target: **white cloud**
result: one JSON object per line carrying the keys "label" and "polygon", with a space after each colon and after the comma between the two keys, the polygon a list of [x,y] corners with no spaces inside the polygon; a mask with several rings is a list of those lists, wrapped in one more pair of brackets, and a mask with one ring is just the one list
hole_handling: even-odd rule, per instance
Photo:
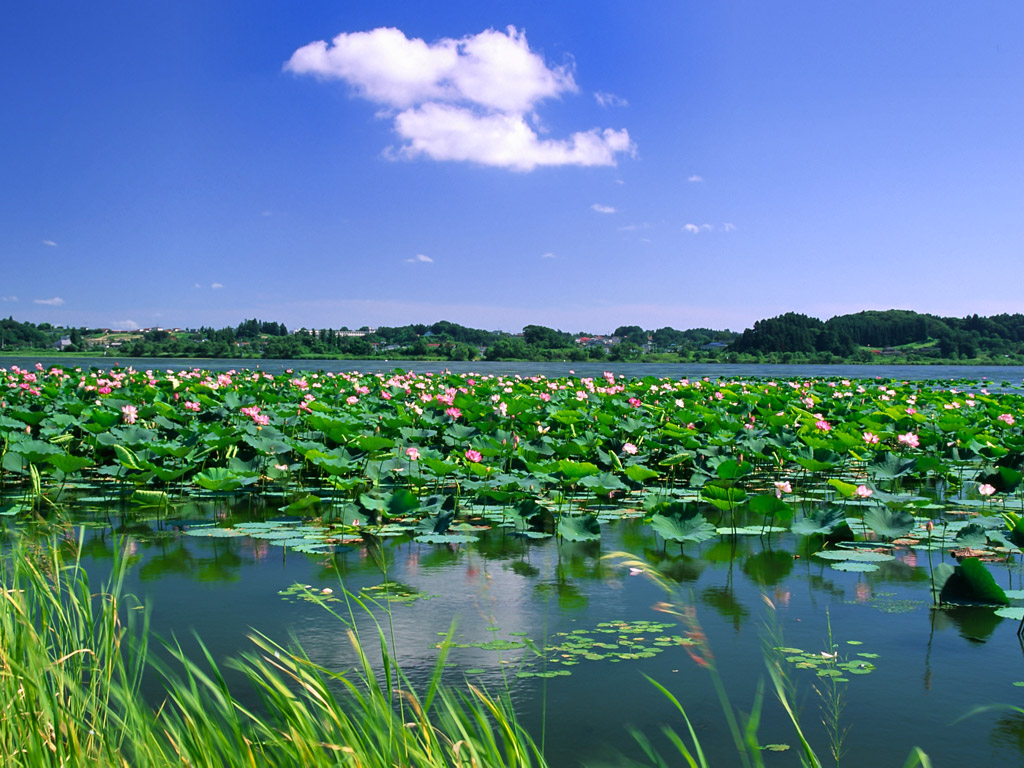
{"label": "white cloud", "polygon": [[18,302],[18,297],[13,295],[7,296],[0,297],[0,302],[11,302],[15,303]]}
{"label": "white cloud", "polygon": [[601,107],[623,107],[628,106],[628,101],[612,93],[599,91],[594,93],[594,98]]}
{"label": "white cloud", "polygon": [[210,285],[210,288],[216,290],[224,288],[223,284],[222,284],[218,282],[215,282]]}
{"label": "white cloud", "polygon": [[735,224],[728,222],[724,222],[721,226],[722,231],[728,232],[736,230]]}
{"label": "white cloud", "polygon": [[611,214],[616,213],[616,209],[614,207],[595,203],[590,207],[595,211],[599,213],[606,214]]}
{"label": "white cloud", "polygon": [[687,178],[689,182],[702,182],[705,180],[700,175],[694,174]]}
{"label": "white cloud", "polygon": [[33,303],[42,305],[53,306],[60,306],[65,303],[63,298],[57,297],[53,297],[46,299],[34,299]]}
{"label": "white cloud", "polygon": [[567,140],[541,139],[522,114],[510,113],[480,114],[470,109],[435,102],[399,113],[395,119],[395,129],[408,143],[399,149],[398,154],[407,157],[426,156],[435,160],[465,161],[529,172],[538,166],[578,165],[583,166],[614,165],[616,153],[632,150],[627,132],[609,129],[575,133]]}
{"label": "white cloud", "polygon": [[337,35],[330,44],[318,40],[295,51],[284,67],[290,72],[346,81],[362,97],[388,108],[398,134],[405,143],[390,155],[471,162],[523,171],[546,165],[615,165],[617,153],[634,151],[626,130],[592,128],[561,140],[540,139],[535,107],[539,101],[578,91],[570,65],[549,67],[541,56],[530,50],[524,32],[510,26],[504,33],[493,29],[459,39],[444,38],[433,43],[407,38],[400,29],[386,28]]}
{"label": "white cloud", "polygon": [[625,225],[618,227],[619,231],[633,231],[647,229],[651,226],[647,221],[642,223],[636,224],[637,223]]}
{"label": "white cloud", "polygon": [[260,213],[261,217],[269,217],[273,215],[273,212],[269,210],[265,210]]}
{"label": "white cloud", "polygon": [[428,102],[471,102],[486,108],[509,112],[528,112],[539,100],[578,90],[569,66],[549,68],[541,57],[530,51],[524,33],[511,26],[504,33],[491,29],[459,40],[444,38],[431,45],[418,38],[409,40],[398,28],[378,28],[368,32],[340,33],[329,45],[324,41],[313,42],[295,51],[284,67],[291,72],[343,80],[353,85],[360,95],[372,101],[401,109]]}
{"label": "white cloud", "polygon": [[136,322],[132,320],[119,320],[112,323],[112,328],[119,330],[133,331],[141,328],[141,326]]}
{"label": "white cloud", "polygon": [[546,252],[541,255],[542,260],[543,259],[553,259],[558,258],[556,254],[552,252]]}
{"label": "white cloud", "polygon": [[408,263],[433,263],[434,259],[424,254],[416,254],[416,256],[405,260]]}
{"label": "white cloud", "polygon": [[701,229],[704,231],[712,231],[713,228],[711,224],[705,223],[701,225]]}
{"label": "white cloud", "polygon": [[195,283],[194,286],[194,288],[198,289],[202,288],[201,284],[199,283]]}
{"label": "white cloud", "polygon": [[683,230],[692,234],[698,234],[700,231],[700,227],[696,225],[691,223],[687,223],[683,228]]}
{"label": "white cloud", "polygon": [[41,243],[47,246],[54,247],[58,244],[54,241],[50,240],[44,240]]}

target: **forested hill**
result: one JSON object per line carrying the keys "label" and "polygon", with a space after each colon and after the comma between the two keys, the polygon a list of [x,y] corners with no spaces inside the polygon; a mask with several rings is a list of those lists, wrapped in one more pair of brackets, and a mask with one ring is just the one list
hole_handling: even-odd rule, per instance
{"label": "forested hill", "polygon": [[763,354],[786,353],[810,355],[816,353],[830,353],[844,358],[857,357],[858,353],[875,351],[888,352],[915,346],[917,354],[946,358],[973,358],[981,354],[994,356],[1024,354],[1024,314],[1002,314],[989,317],[974,315],[962,318],[942,317],[905,310],[872,311],[836,316],[826,321],[796,313],[790,313],[756,322],[753,327],[744,331],[729,348],[733,352]]}
{"label": "forested hill", "polygon": [[70,354],[116,354],[128,357],[365,358],[406,359],[576,361],[707,361],[797,363],[880,362],[901,363],[958,362],[1024,364],[1024,314],[948,318],[905,310],[871,311],[833,317],[825,321],[796,312],[761,320],[740,334],[728,330],[659,328],[648,330],[636,325],[618,326],[612,334],[570,333],[537,325],[526,325],[520,333],[476,329],[445,321],[396,327],[288,330],[282,323],[247,319],[234,328],[149,328],[130,331],[61,327],[44,323],[37,325],[0,318],[0,355],[57,349]]}

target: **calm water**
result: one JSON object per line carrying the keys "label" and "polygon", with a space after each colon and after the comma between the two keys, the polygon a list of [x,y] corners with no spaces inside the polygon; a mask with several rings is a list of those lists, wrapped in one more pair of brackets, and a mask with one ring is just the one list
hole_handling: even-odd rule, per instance
{"label": "calm water", "polygon": [[[735,706],[748,712],[759,680],[765,677],[761,643],[771,630],[784,645],[814,652],[826,649],[829,628],[845,659],[869,658],[876,668],[843,684],[843,726],[850,728],[844,765],[901,764],[914,744],[926,749],[936,766],[1024,762],[1024,717],[1009,711],[990,711],[964,718],[975,706],[1024,703],[1024,647],[1016,634],[1016,622],[995,617],[989,609],[931,610],[927,553],[907,551],[874,573],[839,572],[802,549],[801,538],[786,533],[667,546],[638,520],[603,525],[602,542],[579,544],[518,539],[495,528],[473,544],[440,546],[389,540],[380,559],[355,546],[334,556],[306,556],[254,538],[206,539],[181,534],[183,525],[247,511],[221,499],[191,508],[177,521],[120,517],[119,510],[73,512],[68,538],[84,535],[86,565],[99,576],[110,566],[116,531],[131,534],[132,565],[127,589],[148,599],[156,632],[188,642],[195,631],[221,660],[250,648],[247,637],[254,629],[284,643],[294,636],[317,662],[340,669],[352,661],[343,623],[319,606],[278,594],[297,582],[339,593],[396,581],[423,597],[376,613],[412,679],[423,679],[435,663],[439,638],[454,625],[456,642],[477,645],[497,640],[547,647],[564,643],[569,632],[603,641],[627,637],[640,658],[584,659],[569,667],[544,663],[523,647],[453,649],[446,678],[454,684],[468,678],[495,693],[508,690],[530,731],[545,742],[554,766],[612,761],[617,752],[640,756],[625,726],[636,725],[656,742],[663,723],[684,732],[685,726],[644,676],[668,686],[686,707],[713,765],[731,766],[736,760],[708,675],[678,643],[649,654],[656,632],[629,629],[630,622],[673,622],[664,634],[681,635],[689,628],[655,607],[665,601],[692,605]],[[416,371],[443,370],[530,375],[600,375],[606,368],[625,375],[688,377],[878,376],[897,379],[969,379],[1020,384],[1024,368],[857,366],[622,365],[477,363],[438,365],[402,363]],[[821,757],[828,756],[813,672],[785,665],[798,691],[803,723]],[[762,742],[793,744],[793,751],[765,754],[767,766],[799,765],[794,732],[779,707],[767,701],[760,731]],[[648,561],[671,579],[675,591],[668,595],[648,579],[600,557],[622,550]],[[390,365],[372,362],[261,361],[262,369],[391,370]],[[224,370],[252,366],[253,361],[124,360],[119,363],[143,369],[203,366]],[[1020,563],[991,565],[998,582],[1008,590],[1024,587]],[[360,612],[356,623],[372,644],[375,630],[371,618]],[[54,359],[43,364],[99,365],[104,361]],[[572,674],[547,678],[516,676],[557,669]],[[0,517],[0,536],[6,536],[17,524]],[[0,358],[0,366],[27,365],[25,360]],[[348,615],[341,602],[330,606]]]}
{"label": "calm water", "polygon": [[[788,533],[665,546],[641,520],[606,524],[602,542],[527,541],[493,529],[474,544],[441,546],[390,541],[379,559],[358,547],[333,556],[306,556],[254,538],[206,539],[180,534],[183,522],[218,519],[229,511],[224,499],[190,509],[189,520],[166,521],[87,514],[66,536],[85,535],[85,564],[98,575],[108,569],[115,544],[111,529],[131,534],[132,566],[127,588],[150,601],[155,631],[188,642],[195,631],[221,660],[249,648],[247,635],[254,629],[283,642],[294,636],[317,662],[340,669],[353,661],[342,623],[317,605],[279,595],[294,583],[355,591],[391,580],[423,595],[419,600],[375,612],[412,679],[422,680],[434,664],[438,639],[453,625],[457,643],[531,640],[540,647],[564,643],[566,632],[606,640],[625,636],[646,648],[657,635],[652,631],[599,633],[607,622],[673,622],[663,634],[680,635],[688,628],[655,607],[663,601],[692,605],[736,707],[748,710],[764,670],[761,646],[771,626],[785,645],[813,652],[827,648],[828,623],[842,656],[853,661],[866,652],[877,669],[845,683],[843,725],[851,728],[846,765],[901,764],[913,744],[926,748],[937,765],[962,765],[972,760],[1021,762],[1024,719],[1008,712],[990,712],[954,722],[978,705],[1021,702],[1024,654],[1014,621],[999,619],[988,609],[931,610],[926,552],[904,553],[872,574],[838,572],[801,549],[800,540]],[[643,675],[667,685],[685,705],[715,766],[736,762],[707,672],[692,661],[685,648],[673,643],[649,658],[586,660],[565,668],[540,662],[527,649],[454,649],[446,678],[456,684],[465,677],[495,692],[508,690],[524,720],[539,738],[543,728],[553,765],[593,763],[620,752],[638,755],[624,726],[638,725],[656,740],[662,722],[685,728]],[[821,753],[826,751],[813,672],[786,666],[799,691],[804,724]],[[625,550],[651,563],[672,580],[674,591],[668,595],[650,580],[600,556]],[[762,743],[797,743],[779,707],[767,703],[761,733]],[[1004,588],[1024,587],[1021,567],[1015,562],[993,567]],[[767,765],[798,765],[796,752],[767,755]],[[517,671],[571,670],[569,676],[518,678]],[[359,612],[356,623],[372,645],[375,631],[369,617]],[[347,616],[343,602],[330,605]]]}
{"label": "calm water", "polygon": [[389,372],[397,368],[421,373],[447,371],[454,373],[471,373],[553,377],[571,375],[599,377],[605,370],[629,377],[649,376],[679,378],[807,377],[880,378],[911,381],[928,380],[965,380],[1004,382],[1020,386],[1024,379],[1024,366],[792,365],[658,363],[645,364],[605,362],[596,363],[488,362],[437,362],[358,360],[261,360],[229,359],[79,358],[67,357],[25,358],[0,356],[0,367],[28,367],[35,364],[107,368],[117,365],[138,369],[178,370],[198,367],[220,371],[253,368],[276,374],[291,370],[357,371],[369,373]]}

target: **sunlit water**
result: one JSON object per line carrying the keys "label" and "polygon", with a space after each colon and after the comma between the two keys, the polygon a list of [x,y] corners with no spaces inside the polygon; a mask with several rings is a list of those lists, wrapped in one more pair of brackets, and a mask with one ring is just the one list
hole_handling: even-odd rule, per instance
{"label": "sunlit water", "polygon": [[[829,626],[842,660],[867,659],[876,669],[840,684],[846,765],[901,764],[914,744],[923,747],[937,766],[1024,760],[1024,716],[1009,710],[971,711],[992,704],[1024,705],[1024,652],[1015,621],[998,618],[988,609],[933,610],[929,573],[947,554],[906,551],[874,573],[839,572],[801,548],[803,540],[789,533],[667,545],[639,520],[605,524],[599,544],[524,540],[495,528],[473,544],[442,546],[389,540],[380,558],[357,546],[333,556],[308,556],[252,538],[205,539],[181,534],[184,525],[227,513],[227,499],[207,504],[197,518],[172,520],[121,518],[119,511],[71,513],[67,538],[84,537],[84,562],[99,578],[110,565],[117,532],[131,534],[128,588],[151,605],[153,630],[191,646],[194,631],[221,660],[251,649],[247,636],[255,629],[284,644],[295,638],[315,660],[331,668],[347,668],[354,659],[344,630],[351,615],[370,648],[379,625],[413,682],[425,680],[437,659],[437,644],[451,628],[457,643],[478,644],[500,640],[547,649],[574,633],[591,637],[614,622],[672,622],[662,634],[679,635],[698,629],[709,638],[700,653],[712,653],[734,707],[748,712],[764,674],[764,643],[817,652],[827,649]],[[685,706],[712,765],[731,766],[737,760],[708,671],[690,657],[697,647],[654,643],[655,633],[605,633],[634,642],[639,658],[570,659],[567,667],[524,647],[497,649],[453,648],[444,678],[455,685],[467,680],[512,697],[525,725],[544,745],[553,765],[614,764],[617,754],[640,755],[626,726],[641,728],[673,763],[671,748],[658,734],[666,724],[685,734],[685,723],[646,678],[665,684]],[[396,365],[418,371],[599,376],[606,369],[625,376],[712,377],[879,377],[903,380],[974,380],[981,386],[1020,385],[1024,368],[924,366],[814,366],[455,363],[431,364],[403,362]],[[318,605],[278,594],[297,583],[341,593],[396,581],[423,597],[368,614],[341,601],[327,603],[345,622]],[[396,364],[373,362],[120,360],[139,369],[205,366],[216,370],[260,366],[271,374],[293,369],[387,371]],[[800,705],[801,722],[822,759],[828,757],[828,740],[821,716],[822,681],[813,672],[784,664]],[[768,690],[760,731],[761,742],[791,745],[789,752],[765,753],[766,765],[798,765],[796,734]],[[640,557],[670,578],[672,593],[601,556],[620,551]],[[989,566],[1004,589],[1024,587],[1019,561]],[[694,606],[698,628],[659,608]],[[102,367],[115,361],[54,358],[40,362]],[[0,517],[4,536],[21,524]],[[0,357],[0,366],[27,365],[24,360]],[[535,675],[556,670],[571,674],[544,678]]]}
{"label": "sunlit water", "polygon": [[358,371],[366,373],[389,372],[397,368],[422,373],[448,371],[455,373],[477,373],[530,376],[538,375],[552,377],[572,375],[600,378],[605,370],[628,377],[712,378],[781,377],[819,378],[823,377],[878,378],[909,381],[932,380],[966,380],[1001,383],[1005,382],[1019,386],[1024,382],[1024,366],[876,365],[792,365],[735,364],[583,362],[435,362],[368,360],[294,360],[123,358],[114,356],[97,358],[65,357],[25,358],[0,356],[0,367],[25,366],[39,362],[45,366],[58,365],[74,367],[107,369],[115,365],[143,370],[188,369],[198,367],[216,371],[257,369],[273,374],[289,371]]}
{"label": "sunlit water", "polygon": [[[554,766],[613,762],[616,754],[639,755],[626,726],[637,726],[664,748],[658,734],[665,723],[684,733],[685,725],[645,676],[665,684],[685,705],[713,765],[735,765],[735,755],[708,672],[689,656],[712,654],[735,707],[748,712],[765,671],[762,649],[765,641],[816,653],[827,649],[829,625],[842,660],[869,659],[875,670],[840,683],[848,765],[900,764],[914,744],[926,749],[937,765],[962,765],[972,760],[1020,762],[1024,718],[1005,710],[967,716],[975,706],[1021,702],[1024,656],[1015,621],[997,618],[990,609],[932,610],[927,552],[905,552],[873,573],[840,573],[802,548],[801,539],[790,534],[731,537],[668,547],[640,520],[606,524],[601,542],[529,541],[494,528],[473,544],[442,546],[391,540],[378,558],[360,546],[332,556],[309,556],[251,538],[208,539],[180,534],[185,520],[113,518],[104,526],[93,512],[65,531],[68,540],[84,536],[84,563],[97,577],[109,567],[116,543],[112,529],[131,534],[128,588],[151,605],[153,630],[191,646],[194,631],[221,660],[252,648],[246,638],[254,629],[284,643],[294,637],[314,660],[336,670],[351,666],[353,656],[344,631],[352,615],[368,649],[376,646],[376,621],[413,681],[425,680],[437,659],[437,644],[452,627],[455,643],[530,642],[540,649],[563,643],[572,632],[612,643],[625,636],[641,658],[540,657],[527,648],[490,649],[453,648],[444,679],[456,685],[467,679],[495,693],[508,692],[530,731],[543,740]],[[333,591],[332,598],[388,580],[421,594],[421,598],[368,613],[339,601],[326,604],[345,618],[344,622],[317,604],[278,594],[296,583]],[[822,757],[828,751],[814,672],[784,664],[801,706],[802,723]],[[796,737],[780,708],[768,697],[760,732],[762,743],[790,744],[791,752],[766,755],[767,765],[797,765]],[[652,580],[602,556],[619,550],[643,559],[669,578],[673,589],[668,594]],[[632,622],[672,623],[661,634],[680,637],[697,629],[708,637],[705,647],[656,642],[657,632],[632,631]],[[1022,569],[1015,561],[993,566],[998,582],[1007,588],[1022,588]],[[229,511],[224,499],[198,506],[212,519]],[[697,626],[664,611],[666,602],[676,611],[693,605]],[[572,673],[553,677],[518,676],[554,670]],[[602,624],[627,622],[602,636]],[[932,566],[944,557],[935,551]]]}

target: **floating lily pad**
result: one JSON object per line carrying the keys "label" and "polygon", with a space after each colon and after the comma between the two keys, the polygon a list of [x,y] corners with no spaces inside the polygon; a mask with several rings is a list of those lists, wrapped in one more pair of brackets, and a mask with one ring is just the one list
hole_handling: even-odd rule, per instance
{"label": "floating lily pad", "polygon": [[834,570],[848,572],[860,572],[865,573],[879,570],[879,565],[872,563],[847,561],[833,562],[830,567]]}

